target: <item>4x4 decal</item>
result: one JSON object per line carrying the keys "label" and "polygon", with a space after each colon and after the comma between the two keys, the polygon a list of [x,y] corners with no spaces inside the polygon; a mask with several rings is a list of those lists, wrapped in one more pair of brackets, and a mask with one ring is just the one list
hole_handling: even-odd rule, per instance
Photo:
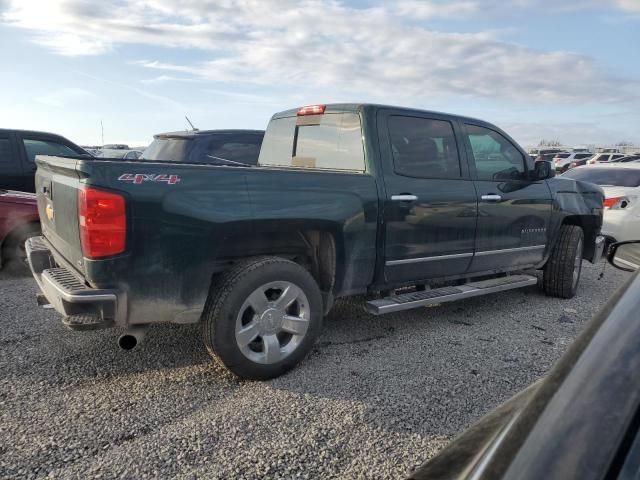
{"label": "4x4 decal", "polygon": [[120,181],[126,181],[131,182],[135,184],[141,184],[148,181],[157,182],[165,182],[170,185],[173,185],[181,181],[180,180],[179,176],[174,174],[167,175],[145,174],[132,174],[126,173],[121,175],[118,179]]}

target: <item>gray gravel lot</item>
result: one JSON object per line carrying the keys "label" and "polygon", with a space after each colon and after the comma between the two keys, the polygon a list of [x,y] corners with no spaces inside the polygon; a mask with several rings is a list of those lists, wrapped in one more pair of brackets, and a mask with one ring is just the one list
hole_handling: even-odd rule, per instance
{"label": "gray gravel lot", "polygon": [[298,368],[282,378],[262,383],[236,381],[209,361],[196,327],[160,326],[150,330],[140,348],[125,353],[116,347],[117,331],[73,332],[63,328],[55,312],[35,306],[36,286],[31,278],[0,274],[0,477],[103,478],[400,478],[444,446],[452,437],[514,393],[546,373],[597,310],[629,276],[608,266],[603,281],[597,279],[603,267],[585,263],[579,296],[569,301],[547,298],[535,287],[381,317],[366,315],[357,302],[342,302],[332,311],[316,349]]}

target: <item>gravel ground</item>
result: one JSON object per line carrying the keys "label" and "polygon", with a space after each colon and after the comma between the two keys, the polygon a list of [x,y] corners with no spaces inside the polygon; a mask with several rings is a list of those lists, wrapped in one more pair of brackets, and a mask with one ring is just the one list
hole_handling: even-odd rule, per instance
{"label": "gravel ground", "polygon": [[262,383],[236,381],[209,361],[196,327],[160,326],[151,329],[141,347],[129,353],[116,347],[117,331],[73,332],[65,329],[54,312],[35,306],[36,286],[31,278],[0,274],[0,478],[115,478],[389,478],[399,478],[431,456],[475,420],[548,371],[587,322],[629,275],[607,267],[604,280],[597,280],[602,268],[585,263],[579,295],[571,301],[547,298],[535,287],[379,317],[367,315],[356,302],[342,302],[332,311],[316,349],[298,368],[281,378]]}

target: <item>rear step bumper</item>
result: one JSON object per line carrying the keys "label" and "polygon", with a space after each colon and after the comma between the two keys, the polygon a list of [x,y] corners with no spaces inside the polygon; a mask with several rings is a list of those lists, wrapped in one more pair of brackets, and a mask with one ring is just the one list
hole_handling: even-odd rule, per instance
{"label": "rear step bumper", "polygon": [[424,291],[407,293],[369,301],[365,304],[367,311],[373,314],[378,315],[400,311],[424,306],[452,301],[533,285],[537,284],[537,277],[529,275],[514,275],[505,277],[469,283],[460,286],[446,287]]}
{"label": "rear step bumper", "polygon": [[34,278],[50,305],[58,312],[64,316],[63,323],[74,330],[84,330],[108,327],[126,318],[126,305],[124,294],[116,290],[92,288],[86,285],[82,279],[65,267],[56,265],[49,246],[43,236],[29,238],[26,243],[27,259]]}

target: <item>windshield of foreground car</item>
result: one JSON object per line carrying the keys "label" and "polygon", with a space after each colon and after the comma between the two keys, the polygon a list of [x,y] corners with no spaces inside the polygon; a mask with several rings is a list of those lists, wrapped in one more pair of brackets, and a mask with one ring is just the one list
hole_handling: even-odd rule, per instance
{"label": "windshield of foreground car", "polygon": [[604,186],[636,187],[640,186],[640,169],[620,168],[599,168],[588,167],[570,170],[561,176],[578,180],[593,183],[597,185]]}

